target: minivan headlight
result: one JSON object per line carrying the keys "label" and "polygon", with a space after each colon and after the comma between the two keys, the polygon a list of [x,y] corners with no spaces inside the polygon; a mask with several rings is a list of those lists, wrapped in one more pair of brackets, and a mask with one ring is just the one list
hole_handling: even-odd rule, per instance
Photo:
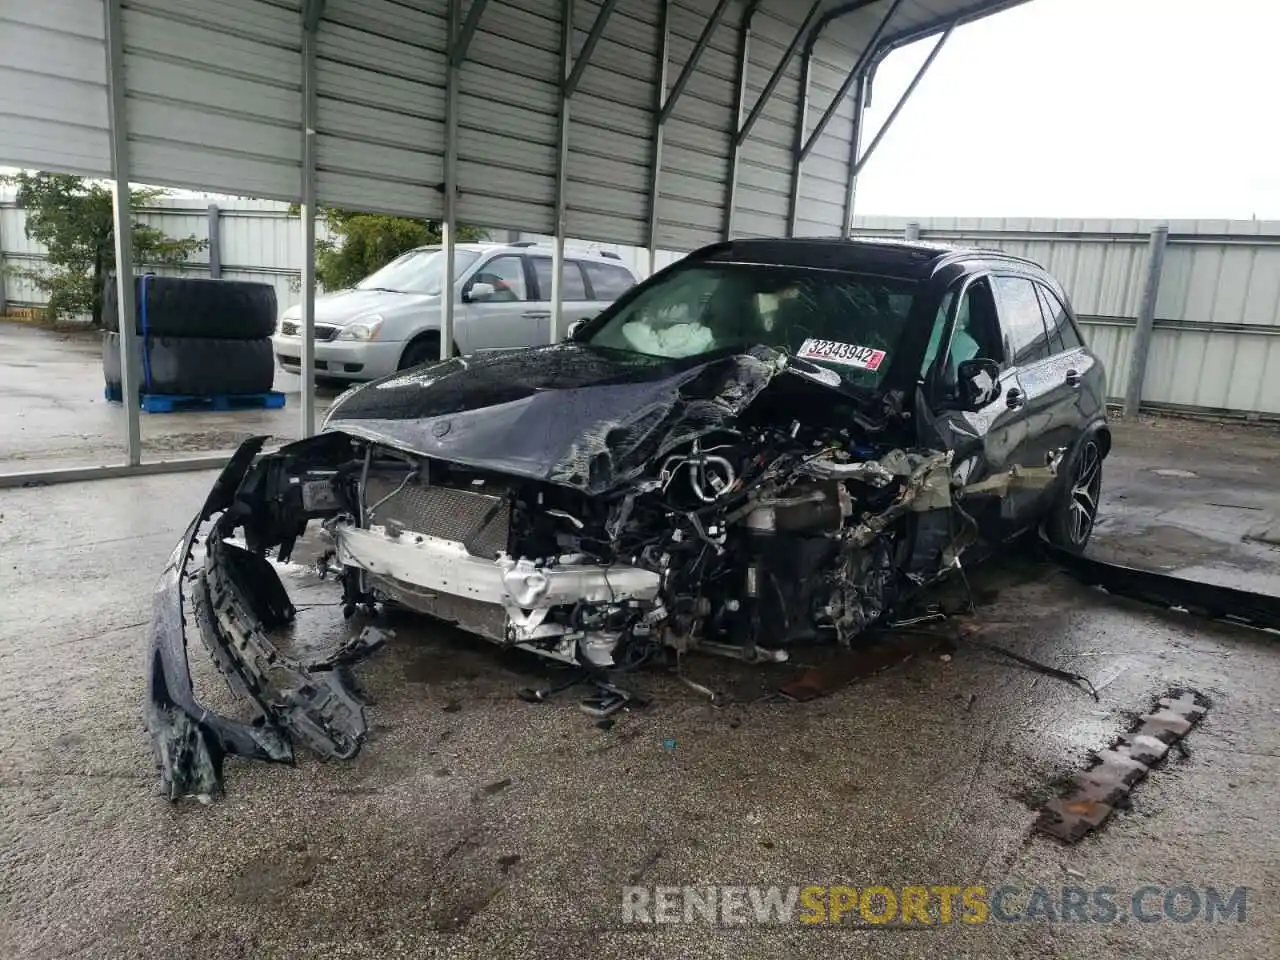
{"label": "minivan headlight", "polygon": [[383,322],[383,317],[376,315],[371,315],[352,322],[343,327],[334,339],[341,340],[367,341],[376,339]]}

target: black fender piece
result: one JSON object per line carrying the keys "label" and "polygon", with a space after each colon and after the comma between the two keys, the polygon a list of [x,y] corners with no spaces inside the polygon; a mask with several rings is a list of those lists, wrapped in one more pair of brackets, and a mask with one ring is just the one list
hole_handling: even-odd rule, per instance
{"label": "black fender piece", "polygon": [[[136,332],[143,334],[142,314],[145,306],[147,332],[154,336],[230,339],[258,339],[271,336],[274,332],[277,318],[277,300],[274,288],[268,284],[244,281],[149,276],[134,278],[137,317]],[[117,284],[111,281],[104,290],[103,325],[106,330],[116,331],[120,329]]]}
{"label": "black fender piece", "polygon": [[1107,562],[1061,549],[1042,539],[1041,546],[1053,560],[1086,585],[1102,587],[1110,593],[1168,608],[1177,608],[1202,617],[1244,624],[1261,629],[1280,630],[1280,597],[1255,593]]}

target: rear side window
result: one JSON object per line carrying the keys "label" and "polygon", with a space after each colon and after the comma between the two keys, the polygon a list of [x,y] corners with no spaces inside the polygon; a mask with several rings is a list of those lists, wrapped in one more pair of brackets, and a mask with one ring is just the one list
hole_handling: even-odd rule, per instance
{"label": "rear side window", "polygon": [[1042,284],[1037,284],[1037,289],[1041,297],[1045,324],[1054,353],[1064,352],[1081,347],[1083,344],[1063,304],[1054,293]]}
{"label": "rear side window", "polygon": [[1039,300],[1034,284],[1030,280],[1018,277],[1003,276],[993,279],[999,303],[999,313],[1002,327],[1008,340],[1011,362],[1018,366],[1032,364],[1050,356],[1050,346]]}
{"label": "rear side window", "polygon": [[[588,299],[580,261],[564,260],[562,266],[562,300],[566,302],[573,301],[583,301]],[[547,301],[551,299],[552,291],[552,259],[545,257],[533,257],[532,260],[539,289],[539,300]]]}
{"label": "rear side window", "polygon": [[631,274],[623,267],[589,261],[583,264],[587,272],[595,299],[610,301],[614,300],[633,286],[635,282]]}

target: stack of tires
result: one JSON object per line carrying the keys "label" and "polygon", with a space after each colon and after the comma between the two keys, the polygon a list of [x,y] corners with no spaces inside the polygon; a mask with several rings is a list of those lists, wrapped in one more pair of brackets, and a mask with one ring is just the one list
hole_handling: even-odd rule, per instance
{"label": "stack of tires", "polygon": [[[268,284],[226,280],[174,278],[149,275],[135,278],[136,315],[134,328],[141,339],[142,368],[138,380],[140,393],[199,397],[265,393],[273,387],[275,361],[270,337],[275,327],[277,306],[274,288]],[[103,367],[108,397],[119,398],[121,391],[118,294],[115,282],[109,282],[105,291],[103,315],[104,333]]]}

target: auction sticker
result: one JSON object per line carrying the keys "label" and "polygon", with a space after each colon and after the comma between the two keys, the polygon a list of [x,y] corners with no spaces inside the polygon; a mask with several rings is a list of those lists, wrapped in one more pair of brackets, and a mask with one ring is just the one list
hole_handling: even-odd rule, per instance
{"label": "auction sticker", "polygon": [[877,371],[887,355],[885,351],[864,346],[842,342],[810,338],[804,341],[796,355],[805,359],[822,361],[854,367],[871,371]]}

